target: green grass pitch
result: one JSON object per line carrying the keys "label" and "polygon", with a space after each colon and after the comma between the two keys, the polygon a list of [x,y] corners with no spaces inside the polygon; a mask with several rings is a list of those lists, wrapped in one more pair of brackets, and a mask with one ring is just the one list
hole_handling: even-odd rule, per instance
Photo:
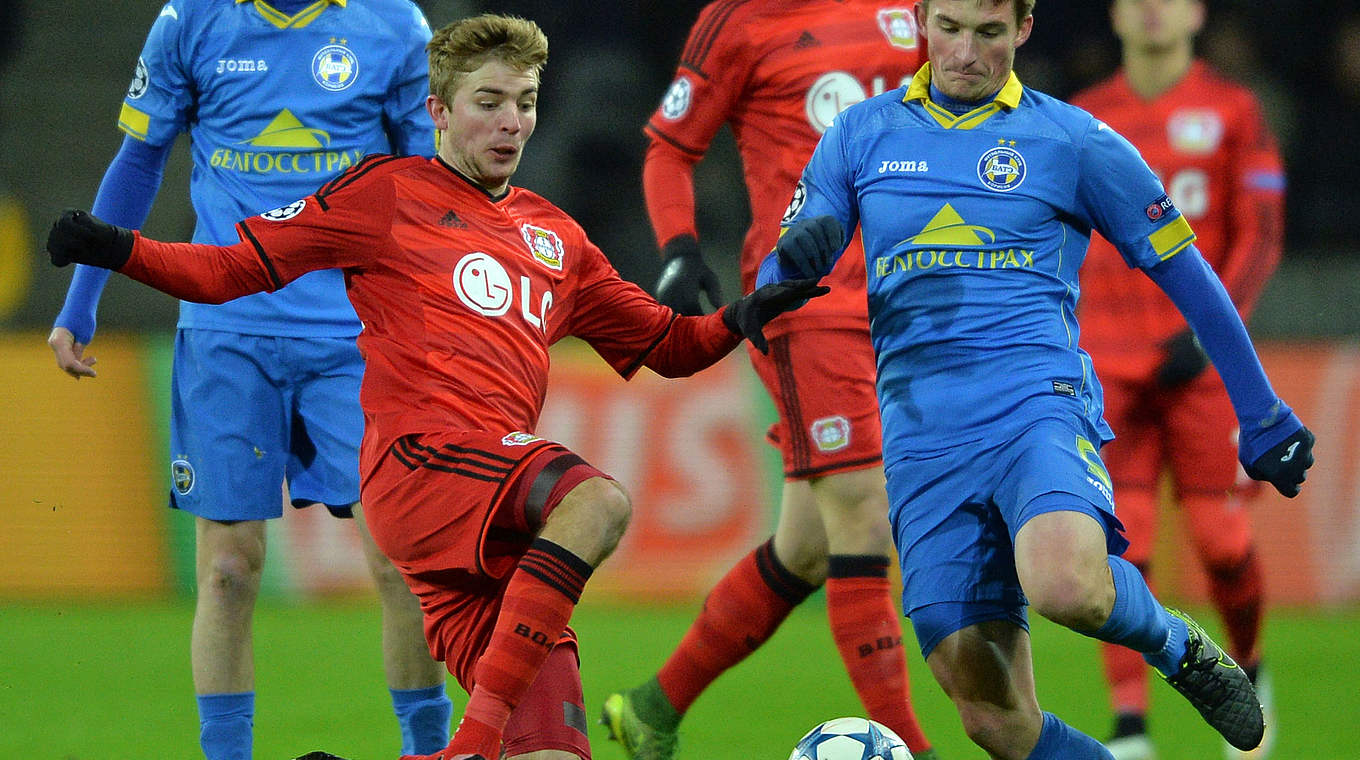
{"label": "green grass pitch", "polygon": [[[187,660],[192,606],[184,602],[93,605],[72,603],[10,604],[0,608],[0,757],[30,760],[106,760],[198,757],[197,721]],[[399,746],[379,661],[377,607],[366,600],[295,604],[276,599],[262,602],[255,624],[257,688],[255,760],[282,760],[322,748],[354,760],[395,760]],[[769,644],[717,682],[696,702],[682,729],[681,758],[713,760],[783,760],[800,734],[822,720],[861,712],[827,633],[822,596],[816,596],[794,613]],[[1279,735],[1275,760],[1340,760],[1360,755],[1360,696],[1354,686],[1360,655],[1360,611],[1312,612],[1282,610],[1270,616],[1264,640],[1276,683]],[[588,596],[572,622],[581,635],[587,708],[593,720],[606,693],[650,676],[684,631],[698,605],[628,605],[591,600]],[[1108,729],[1109,715],[1094,642],[1037,620],[1034,645],[1041,705],[1098,738]],[[1214,760],[1222,756],[1217,736],[1167,686],[1153,682],[1152,730],[1162,760]],[[966,740],[950,705],[927,672],[908,633],[908,653],[918,714],[945,759],[978,759],[983,754]],[[622,760],[621,752],[593,722],[590,736],[597,760]],[[1213,634],[1221,630],[1208,612],[1195,610]],[[451,684],[456,709],[466,702],[461,690]]]}

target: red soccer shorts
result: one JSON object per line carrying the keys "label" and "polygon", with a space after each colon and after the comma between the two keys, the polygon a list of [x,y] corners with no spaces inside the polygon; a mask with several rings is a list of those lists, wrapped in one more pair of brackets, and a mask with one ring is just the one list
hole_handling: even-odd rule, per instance
{"label": "red soccer shorts", "polygon": [[844,330],[797,330],[771,339],[769,356],[747,346],[752,364],[775,404],[780,420],[769,428],[767,439],[781,452],[786,479],[805,479],[880,465],[882,460],[880,423],[874,383],[876,375],[875,357],[867,332]]}
{"label": "red soccer shorts", "polygon": [[[1246,501],[1260,489],[1243,474],[1237,460],[1237,421],[1219,375],[1210,369],[1182,388],[1164,391],[1151,381],[1136,382],[1117,378],[1102,381],[1105,397],[1105,417],[1117,436],[1099,452],[1114,484],[1118,518],[1124,523],[1131,548],[1125,556],[1133,561],[1145,560],[1155,540],[1156,513],[1161,475],[1168,471],[1191,534],[1203,552],[1209,542],[1218,548],[1209,554],[1233,556],[1244,555],[1253,538]],[[1137,490],[1142,494],[1121,499],[1119,494]]]}
{"label": "red soccer shorts", "polygon": [[[482,431],[406,436],[396,441],[363,484],[364,515],[377,546],[391,559],[421,603],[431,653],[470,693],[475,664],[487,645],[511,573],[554,508],[571,489],[590,477],[609,477],[557,443],[518,432],[502,436]],[[563,640],[575,640],[569,629]]]}

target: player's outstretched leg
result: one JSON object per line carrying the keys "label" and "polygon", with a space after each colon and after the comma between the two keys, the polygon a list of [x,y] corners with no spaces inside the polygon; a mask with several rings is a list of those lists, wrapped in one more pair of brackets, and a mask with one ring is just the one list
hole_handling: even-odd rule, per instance
{"label": "player's outstretched leg", "polygon": [[1178,610],[1167,608],[1167,613],[1185,623],[1188,639],[1185,653],[1181,658],[1175,672],[1165,676],[1167,683],[1183,695],[1232,747],[1245,751],[1259,747],[1264,736],[1264,719],[1262,707],[1249,677],[1203,630],[1191,617]]}

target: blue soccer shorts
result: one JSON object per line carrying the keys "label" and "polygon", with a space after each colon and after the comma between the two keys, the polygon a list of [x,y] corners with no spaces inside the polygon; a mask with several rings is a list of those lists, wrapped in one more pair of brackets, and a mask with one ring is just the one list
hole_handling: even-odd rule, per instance
{"label": "blue soccer shorts", "polygon": [[894,456],[886,471],[891,520],[902,569],[904,611],[911,618],[922,650],[925,655],[949,633],[985,620],[1008,619],[1023,625],[1026,600],[1015,571],[1014,537],[1023,524],[1038,514],[1066,509],[1088,514],[1104,525],[1110,554],[1121,554],[1127,545],[1114,512],[1109,479],[1084,423],[1044,417],[1027,428],[986,442],[941,449],[928,455]]}
{"label": "blue soccer shorts", "polygon": [[350,506],[359,500],[358,450],[363,431],[363,416],[358,400],[364,365],[353,338],[316,337],[312,338],[257,336],[210,330],[180,329],[176,337],[171,394],[171,506],[211,520],[224,521],[269,519],[282,516],[284,482],[294,507],[322,503],[338,516],[350,516]]}

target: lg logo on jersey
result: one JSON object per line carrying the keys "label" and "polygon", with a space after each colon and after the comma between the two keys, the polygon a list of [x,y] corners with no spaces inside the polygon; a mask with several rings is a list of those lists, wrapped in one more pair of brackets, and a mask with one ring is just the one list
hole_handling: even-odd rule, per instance
{"label": "lg logo on jersey", "polygon": [[[808,90],[805,101],[805,112],[810,124],[818,134],[824,133],[838,114],[846,108],[870,97],[884,92],[886,83],[883,77],[875,77],[867,88],[852,74],[842,71],[831,71],[820,76]],[[913,76],[904,76],[898,86],[909,84]]]}
{"label": "lg logo on jersey", "polygon": [[[484,252],[472,252],[460,259],[453,272],[453,283],[456,294],[463,303],[477,313],[490,317],[500,317],[507,313],[515,300],[516,293],[509,272],[495,259]],[[545,291],[534,305],[531,290],[531,279],[522,275],[519,279],[518,297],[521,316],[533,327],[542,330],[546,322],[546,315],[553,302],[552,292]],[[538,310],[535,314],[532,309],[535,305]]]}

